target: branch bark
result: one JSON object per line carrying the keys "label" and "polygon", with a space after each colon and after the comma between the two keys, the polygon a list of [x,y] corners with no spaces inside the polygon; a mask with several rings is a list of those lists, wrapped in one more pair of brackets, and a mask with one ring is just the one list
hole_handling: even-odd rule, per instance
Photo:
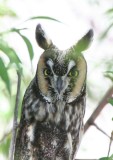
{"label": "branch bark", "polygon": [[99,104],[90,117],[85,124],[84,129],[84,133],[86,133],[86,132],[89,128],[90,126],[94,124],[94,122],[99,115],[100,113],[106,105],[108,103],[108,99],[112,97],[113,93],[113,85],[107,92],[100,102]]}
{"label": "branch bark", "polygon": [[17,124],[18,114],[19,103],[20,93],[21,80],[21,76],[19,72],[17,71],[18,80],[17,87],[16,99],[14,113],[13,125],[12,134],[11,144],[10,149],[9,156],[9,160],[13,160],[14,158],[15,144],[16,140],[16,136],[18,123]]}
{"label": "branch bark", "polygon": [[106,136],[110,139],[111,137],[103,130],[95,123],[91,124],[97,128],[95,129],[97,129]]}
{"label": "branch bark", "polygon": [[107,157],[109,157],[111,146],[111,145],[113,141],[113,132],[112,130],[111,134],[109,146],[108,153]]}

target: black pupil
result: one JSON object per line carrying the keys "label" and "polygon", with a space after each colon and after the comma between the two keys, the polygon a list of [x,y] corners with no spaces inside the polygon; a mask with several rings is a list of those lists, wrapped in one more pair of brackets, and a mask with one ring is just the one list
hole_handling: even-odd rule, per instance
{"label": "black pupil", "polygon": [[50,69],[46,69],[48,68],[44,69],[44,72],[45,76],[48,76],[52,74]]}
{"label": "black pupil", "polygon": [[72,76],[74,76],[75,75],[77,71],[75,70],[72,71]]}
{"label": "black pupil", "polygon": [[75,67],[73,67],[70,72],[71,72],[71,75],[74,76],[75,75],[77,71]]}
{"label": "black pupil", "polygon": [[49,76],[51,73],[50,69],[47,69],[46,72]]}

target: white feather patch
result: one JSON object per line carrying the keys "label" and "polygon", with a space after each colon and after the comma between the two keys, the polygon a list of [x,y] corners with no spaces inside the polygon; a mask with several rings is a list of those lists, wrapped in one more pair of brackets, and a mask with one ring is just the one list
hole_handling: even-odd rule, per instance
{"label": "white feather patch", "polygon": [[68,68],[68,70],[67,75],[68,73],[75,65],[75,63],[72,59],[69,63]]}
{"label": "white feather patch", "polygon": [[34,139],[34,132],[35,124],[33,124],[29,126],[28,129],[27,135],[29,138],[31,143]]}

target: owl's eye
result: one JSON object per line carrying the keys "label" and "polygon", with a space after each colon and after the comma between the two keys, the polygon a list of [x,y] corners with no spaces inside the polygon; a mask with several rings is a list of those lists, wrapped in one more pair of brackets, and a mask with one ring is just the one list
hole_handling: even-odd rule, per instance
{"label": "owl's eye", "polygon": [[78,75],[78,71],[77,70],[73,71],[73,70],[68,73],[68,77],[77,77]]}
{"label": "owl's eye", "polygon": [[52,74],[50,69],[46,68],[45,68],[43,73],[44,73],[45,78],[46,77]]}

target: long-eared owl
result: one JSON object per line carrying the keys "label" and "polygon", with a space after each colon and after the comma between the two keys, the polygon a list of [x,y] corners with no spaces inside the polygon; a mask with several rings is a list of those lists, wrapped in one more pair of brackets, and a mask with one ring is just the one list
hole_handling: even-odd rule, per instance
{"label": "long-eared owl", "polygon": [[14,160],[72,160],[76,154],[81,138],[83,131],[83,121],[85,110],[86,88],[86,83],[87,65],[82,53],[89,45],[92,40],[93,35],[93,31],[89,30],[86,35],[81,38],[75,45],[66,50],[59,50],[53,43],[42,28],[39,23],[36,28],[36,40],[39,46],[44,49],[44,53],[40,56],[35,76],[28,87],[25,93],[22,106],[22,113],[20,123],[16,140]]}

